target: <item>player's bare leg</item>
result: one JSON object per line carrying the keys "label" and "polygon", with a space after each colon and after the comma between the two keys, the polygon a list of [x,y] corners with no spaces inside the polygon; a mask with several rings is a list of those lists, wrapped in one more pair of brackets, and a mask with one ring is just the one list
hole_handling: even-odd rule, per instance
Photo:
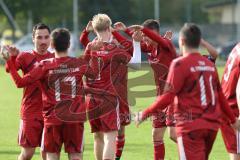
{"label": "player's bare leg", "polygon": [[98,160],[102,160],[103,153],[104,143],[103,133],[101,132],[98,132],[94,133],[94,149],[95,159]]}
{"label": "player's bare leg", "polygon": [[228,155],[230,156],[230,160],[240,160],[240,155],[239,154],[235,154],[231,153]]}
{"label": "player's bare leg", "polygon": [[115,160],[120,160],[123,150],[125,142],[125,126],[122,125],[119,131],[118,130],[118,134],[116,140],[116,149],[115,156]]}
{"label": "player's bare leg", "polygon": [[46,152],[42,151],[41,150],[41,154],[40,152],[42,159],[42,160],[46,160]]}
{"label": "player's bare leg", "polygon": [[116,147],[116,138],[118,133],[117,131],[113,131],[111,132],[105,132],[104,135],[104,143],[103,156],[103,160],[114,160]]}
{"label": "player's bare leg", "polygon": [[69,160],[82,160],[82,153],[69,153],[68,156]]}
{"label": "player's bare leg", "polygon": [[168,126],[168,131],[170,139],[175,142],[177,142],[177,137],[175,127],[171,127],[173,126],[169,127]]}
{"label": "player's bare leg", "polygon": [[22,147],[21,150],[21,152],[19,156],[18,155],[18,160],[31,160],[31,159],[33,156],[35,152],[35,148],[26,148]]}
{"label": "player's bare leg", "polygon": [[47,160],[60,160],[60,153],[53,153],[47,152],[46,154]]}
{"label": "player's bare leg", "polygon": [[164,128],[153,128],[152,131],[152,135],[154,147],[154,160],[160,159],[164,159],[165,154],[165,150],[164,143],[163,139],[166,128],[167,127],[162,127]]}

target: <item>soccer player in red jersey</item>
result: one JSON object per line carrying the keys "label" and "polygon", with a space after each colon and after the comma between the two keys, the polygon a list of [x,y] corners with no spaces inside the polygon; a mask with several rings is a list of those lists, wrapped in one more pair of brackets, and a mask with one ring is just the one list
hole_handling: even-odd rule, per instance
{"label": "soccer player in red jersey", "polygon": [[[240,70],[240,43],[238,43],[233,49],[230,54],[227,61],[221,83],[223,92],[227,100],[229,105],[234,113],[235,117],[239,117],[239,109],[237,103],[236,91],[237,83],[239,78]],[[230,158],[232,160],[240,160],[240,146],[239,131],[236,131],[232,129],[228,121],[223,120],[221,127],[222,136],[227,150],[229,152]]]}
{"label": "soccer player in red jersey", "polygon": [[[176,132],[174,127],[175,123],[173,115],[174,106],[177,102],[177,99],[174,100],[176,101],[172,106],[171,104],[168,108],[168,110],[166,118],[166,124],[171,127],[169,131],[170,132],[169,134],[171,139],[176,142],[177,141]],[[215,63],[216,60],[218,56],[218,53],[216,49],[208,42],[202,38],[200,44],[200,46],[207,50],[208,54],[209,55],[202,55],[212,62]],[[169,37],[170,39],[172,38],[170,37]]]}
{"label": "soccer player in red jersey", "polygon": [[217,131],[220,125],[222,111],[228,116],[228,120],[235,128],[239,128],[239,122],[235,116],[233,115],[223,94],[219,80],[216,68],[214,64],[200,54],[198,50],[201,38],[201,30],[194,24],[189,23],[184,25],[180,32],[179,43],[180,49],[184,56],[178,58],[172,62],[167,79],[167,83],[165,86],[164,93],[157,98],[156,102],[143,111],[138,114],[135,118],[137,125],[160,109],[165,109],[173,100],[177,95],[178,102],[174,110],[174,117],[176,121],[176,127],[179,156],[181,160],[191,159],[198,160],[208,159],[213,143],[217,134]]}
{"label": "soccer player in red jersey", "polygon": [[55,58],[46,59],[40,62],[28,73],[21,78],[18,74],[14,65],[11,60],[7,61],[11,75],[17,86],[22,87],[35,83],[39,83],[41,85],[43,106],[44,128],[41,147],[43,151],[45,151],[47,156],[47,160],[55,160],[59,159],[62,145],[64,142],[65,150],[68,154],[70,160],[81,160],[83,149],[83,135],[84,127],[83,123],[86,117],[82,117],[82,120],[78,121],[71,120],[71,118],[74,114],[65,115],[65,117],[70,117],[70,119],[64,117],[64,109],[67,108],[66,111],[72,111],[66,113],[73,113],[73,107],[77,110],[82,111],[84,116],[85,109],[84,105],[85,103],[83,95],[84,91],[82,79],[83,75],[93,78],[97,75],[98,69],[97,60],[91,62],[91,67],[89,67],[88,62],[83,58],[76,58],[68,57],[68,53],[67,51],[70,45],[70,32],[66,29],[55,29],[51,35],[51,44],[55,51]]}
{"label": "soccer player in red jersey", "polygon": [[[21,152],[17,159],[21,160],[27,160],[31,159],[35,152],[35,148],[40,146],[43,128],[42,105],[42,99],[40,87],[39,83],[33,83],[35,84],[28,85],[23,87],[23,94],[21,106],[21,116],[19,132],[18,139],[18,143],[21,147]],[[33,69],[37,62],[55,56],[47,50],[50,44],[50,31],[49,27],[44,24],[40,23],[33,27],[32,38],[34,45],[34,49],[30,51],[25,51],[17,55],[12,55],[11,59],[12,59],[17,70],[22,70],[24,76],[28,73]],[[43,153],[41,158],[45,159],[45,155]],[[6,69],[8,72],[8,67],[6,64]],[[5,46],[9,49],[10,47]],[[15,52],[16,54],[16,49]]]}
{"label": "soccer player in red jersey", "polygon": [[[112,105],[114,107],[107,110],[108,112],[101,115],[101,117],[97,117],[93,119],[90,119],[91,128],[94,135],[94,142],[95,158],[98,160],[102,159],[106,160],[109,159],[113,160],[116,146],[115,144],[117,135],[117,132],[120,128],[120,124],[121,122],[119,113],[119,107],[121,107],[122,103],[126,103],[122,97],[122,90],[127,86],[122,86],[122,78],[125,82],[125,69],[126,65],[129,61],[132,55],[132,43],[125,38],[114,31],[111,31],[111,19],[105,14],[98,14],[93,17],[92,24],[94,31],[98,37],[93,41],[102,41],[102,46],[98,50],[93,52],[100,60],[100,73],[98,78],[92,81],[90,80],[87,81],[87,85],[92,88],[102,89],[104,91],[115,96],[115,100]],[[90,102],[88,108],[90,110],[100,108],[99,103],[100,103],[99,98],[94,95],[90,95]],[[102,105],[106,108],[107,104]],[[88,45],[91,45],[91,41]],[[123,97],[125,97],[125,93]]]}
{"label": "soccer player in red jersey", "polygon": [[[121,157],[125,142],[125,126],[129,124],[130,124],[130,112],[128,104],[127,93],[127,74],[128,68],[127,64],[122,64],[120,65],[119,65],[116,72],[119,72],[120,74],[118,78],[118,81],[115,81],[114,86],[118,94],[119,98],[120,123],[121,125],[119,131],[118,129],[118,134],[116,140],[116,144],[115,159],[117,160]],[[89,22],[86,27],[82,33],[80,37],[80,42],[86,47],[89,43],[90,42],[88,38],[89,33],[93,31],[92,21],[89,21]],[[141,53],[140,50],[140,46],[138,51],[137,51],[138,43],[141,41],[142,37],[142,33],[140,32],[134,32],[132,36],[134,41],[133,42],[133,49],[134,51],[133,56],[139,56],[135,59],[139,59]],[[127,39],[124,37],[120,35],[115,31],[113,29],[113,35],[119,42],[120,43],[129,43]],[[141,60],[140,62],[137,63],[141,63]],[[136,53],[136,52],[138,52],[140,53]],[[135,63],[137,62],[132,62]]]}
{"label": "soccer player in red jersey", "polygon": [[[126,28],[125,31],[127,34],[131,35],[132,30],[141,30],[144,35],[144,39],[141,43],[141,50],[146,53],[149,62],[153,70],[154,74],[155,82],[157,89],[157,95],[162,95],[163,89],[168,72],[170,64],[173,59],[177,57],[175,49],[171,41],[167,38],[162,37],[159,33],[159,29],[160,29],[158,21],[151,19],[147,19],[143,24],[143,26],[138,25],[134,25],[127,28],[123,26],[123,24],[117,22],[116,26],[120,26],[122,28]],[[155,113],[153,120],[153,127],[152,131],[154,148],[154,160],[164,159],[165,155],[165,148],[163,138],[166,128],[166,115],[167,109],[163,110],[159,110],[159,112]]]}

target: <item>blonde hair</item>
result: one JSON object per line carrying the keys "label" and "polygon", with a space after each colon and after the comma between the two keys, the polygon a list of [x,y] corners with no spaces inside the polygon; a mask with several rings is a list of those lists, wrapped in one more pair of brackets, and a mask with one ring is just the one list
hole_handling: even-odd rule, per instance
{"label": "blonde hair", "polygon": [[92,25],[95,31],[96,30],[98,32],[105,31],[110,28],[110,27],[112,24],[112,22],[109,16],[105,14],[98,14],[94,16],[92,20]]}

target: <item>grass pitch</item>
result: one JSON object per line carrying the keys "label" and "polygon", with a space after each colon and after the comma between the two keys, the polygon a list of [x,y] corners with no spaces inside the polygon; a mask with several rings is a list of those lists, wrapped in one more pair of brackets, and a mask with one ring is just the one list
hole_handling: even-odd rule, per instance
{"label": "grass pitch", "polygon": [[[0,126],[0,160],[15,160],[20,152],[20,148],[17,144],[17,139],[19,123],[19,114],[22,91],[21,89],[17,89],[11,80],[9,75],[5,73],[3,66],[0,66]],[[123,154],[122,159],[125,160],[149,160],[153,159],[153,147],[151,137],[151,122],[148,121],[142,124],[140,128],[136,128],[133,123],[127,127],[126,132],[126,143]],[[155,98],[155,89],[153,81],[153,77],[152,73],[148,71],[150,69],[143,67],[143,71],[137,71],[129,70],[129,101],[132,106],[131,108],[132,112],[140,110],[147,106],[153,102]],[[210,156],[210,160],[224,160],[228,159],[228,156],[220,134],[219,134],[216,140],[212,151]],[[94,160],[93,151],[93,137],[90,131],[88,123],[86,123],[85,136],[85,143],[84,160]],[[165,136],[166,160],[178,160],[177,145],[171,141],[168,137],[168,133],[166,133]],[[38,148],[37,151],[33,159],[34,160],[40,160],[39,152]],[[218,67],[219,72],[221,77],[223,67]],[[67,155],[63,153],[61,159],[67,159]]]}

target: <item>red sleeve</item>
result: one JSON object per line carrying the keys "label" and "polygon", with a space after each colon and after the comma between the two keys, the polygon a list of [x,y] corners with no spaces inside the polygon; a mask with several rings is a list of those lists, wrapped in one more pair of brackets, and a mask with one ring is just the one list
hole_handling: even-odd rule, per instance
{"label": "red sleeve", "polygon": [[224,113],[228,116],[229,119],[232,124],[235,123],[236,119],[236,117],[235,117],[233,112],[232,111],[229,105],[228,104],[227,100],[226,100],[225,96],[224,96],[222,91],[217,92],[219,93],[219,95],[220,105],[223,112]]}
{"label": "red sleeve", "polygon": [[[20,54],[17,56],[11,56],[11,58],[10,58],[13,63],[13,65],[15,65],[16,70],[18,70],[22,68],[23,68],[24,64],[24,58],[21,56],[24,54]],[[5,68],[6,72],[10,73],[9,72],[9,67],[7,62],[5,65]]]}
{"label": "red sleeve", "polygon": [[113,31],[112,33],[113,35],[120,44],[125,47],[125,48],[128,52],[129,53],[131,54],[132,57],[133,49],[133,45],[132,41],[129,40],[125,37],[120,34],[116,31]]}
{"label": "red sleeve", "polygon": [[127,27],[124,31],[125,33],[131,37],[132,37],[132,36],[134,32],[135,31],[132,31],[128,28]]}
{"label": "red sleeve", "polygon": [[148,45],[147,46],[147,42],[146,44],[143,40],[140,44],[141,44],[141,49],[144,53],[148,54],[146,53],[152,53],[152,52],[154,48],[152,46]]}
{"label": "red sleeve", "polygon": [[169,47],[169,46],[166,40],[163,38],[158,34],[154,32],[149,29],[145,28],[143,28],[142,31],[143,33],[154,41],[161,45],[163,47]]}
{"label": "red sleeve", "polygon": [[[235,123],[236,119],[236,118],[226,98],[223,93],[221,85],[218,77],[218,73],[216,71],[217,83],[218,93],[220,106],[222,111],[226,116],[227,114],[227,116],[232,124]],[[215,70],[217,71],[216,67]]]}
{"label": "red sleeve", "polygon": [[[143,41],[139,44],[141,44],[141,49],[143,52],[148,53],[152,51],[154,49],[152,47],[148,45],[144,42]],[[128,29],[130,28],[126,28],[126,30],[124,32],[131,37],[132,37],[132,36],[134,32],[135,31]]]}
{"label": "red sleeve", "polygon": [[21,88],[31,84],[40,79],[43,74],[44,76],[43,67],[40,66],[35,68],[27,74],[22,78],[21,78],[16,69],[15,66],[11,60],[10,60],[8,61],[7,62],[9,67],[9,71],[13,80],[18,88]]}
{"label": "red sleeve", "polygon": [[146,109],[143,112],[142,116],[142,120],[143,120],[150,116],[154,113],[155,113],[159,110],[163,110],[165,108],[170,104],[173,102],[175,95],[175,94],[171,92],[167,92],[169,93],[166,93],[162,95],[157,97],[156,101]]}
{"label": "red sleeve", "polygon": [[[180,64],[183,63],[179,60],[174,60],[171,64],[169,70],[168,76],[166,81],[165,90],[166,92],[166,88],[169,92],[169,90],[177,94],[182,90],[184,83],[186,79],[185,77],[189,77],[188,76],[187,68],[186,70],[183,65]],[[180,73],[182,74],[179,74]]]}
{"label": "red sleeve", "polygon": [[[168,75],[167,82],[165,85],[165,94],[162,95],[158,97],[156,101],[153,104],[143,111],[143,118],[145,118],[158,110],[161,110],[165,108],[169,105],[174,101],[174,98],[181,89],[182,89],[184,81],[186,74],[182,68],[178,61],[173,61],[170,67],[169,73]],[[178,74],[181,73],[183,74]]]}
{"label": "red sleeve", "polygon": [[89,32],[86,31],[86,29],[84,29],[80,36],[80,44],[81,42],[83,46],[86,47],[87,47],[87,46],[90,41],[88,38]]}

